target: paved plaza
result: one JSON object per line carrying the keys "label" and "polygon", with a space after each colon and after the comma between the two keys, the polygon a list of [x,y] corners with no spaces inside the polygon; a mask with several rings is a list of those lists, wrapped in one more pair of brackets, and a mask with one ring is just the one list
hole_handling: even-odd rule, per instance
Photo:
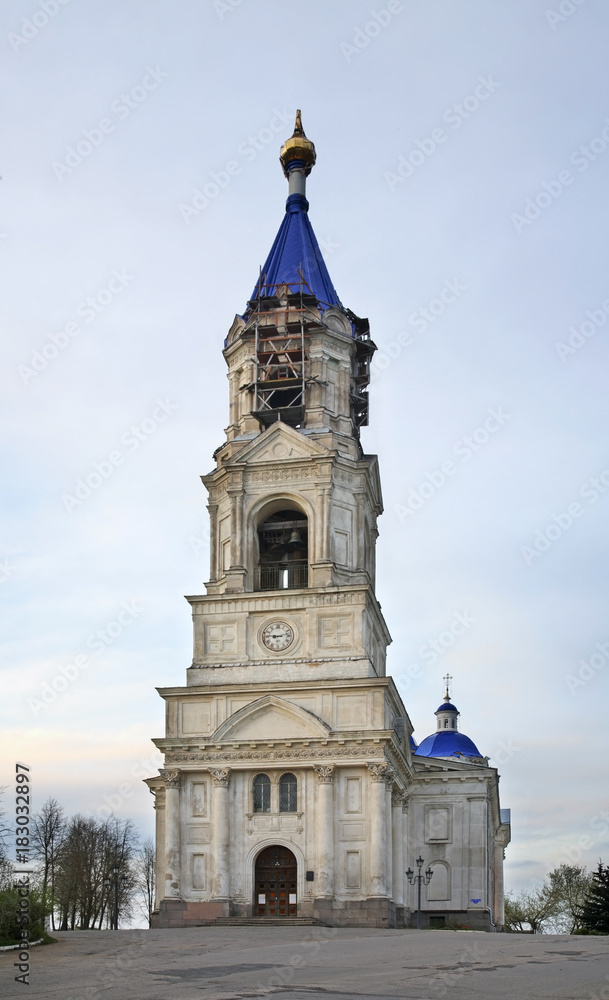
{"label": "paved plaza", "polygon": [[30,987],[14,982],[16,953],[0,953],[0,995],[5,999],[23,997],[93,1000],[239,1000],[266,996],[287,1000],[330,997],[334,1000],[401,998],[416,1000],[538,1000],[609,1000],[609,939],[605,937],[540,936],[470,932],[355,929],[337,929],[314,926],[294,927],[217,927],[172,930],[56,933],[57,944],[31,949]]}

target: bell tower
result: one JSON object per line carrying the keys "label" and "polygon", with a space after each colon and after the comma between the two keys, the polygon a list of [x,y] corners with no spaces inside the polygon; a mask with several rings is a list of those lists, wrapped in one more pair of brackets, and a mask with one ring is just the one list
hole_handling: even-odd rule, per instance
{"label": "bell tower", "polygon": [[382,501],[376,456],[363,454],[359,429],[367,423],[370,360],[375,349],[367,322],[340,304],[307,215],[306,181],[317,156],[297,112],[294,134],[282,146],[280,160],[289,185],[285,216],[242,315],[235,316],[224,345],[229,387],[229,422],[212,471],[202,478],[210,500],[210,571],[205,594],[189,597],[194,622],[194,652],[185,685],[158,689],[166,704],[166,734],[153,742],[164,755],[164,767],[146,782],[155,798],[157,895],[153,927],[182,927],[229,920],[294,920],[340,926],[407,927],[414,901],[405,873],[422,850],[435,872],[426,902],[430,920],[468,920],[467,926],[488,927],[492,911],[502,923],[502,852],[507,830],[499,808],[497,774],[456,726],[457,711],[446,698],[438,713],[439,731],[415,747],[409,715],[386,668],[386,647],[391,642],[375,593],[375,548]]}
{"label": "bell tower", "polygon": [[[282,146],[280,159],[289,187],[284,219],[242,315],[236,315],[224,344],[229,386],[229,422],[224,443],[215,451],[216,469],[202,478],[209,494],[211,565],[206,597],[191,598],[195,624],[195,653],[188,683],[202,684],[208,667],[229,671],[232,663],[251,668],[251,680],[277,674],[277,654],[281,651],[299,677],[314,669],[315,676],[384,676],[386,646],[390,640],[374,592],[377,519],[383,509],[376,457],[362,454],[359,429],[367,423],[370,361],[375,349],[367,322],[343,307],[334,288],[309,220],[305,181],[316,160],[315,146],[305,135],[298,111],[294,133]],[[267,634],[259,626],[262,608],[289,608],[292,617],[281,648],[269,646]]]}

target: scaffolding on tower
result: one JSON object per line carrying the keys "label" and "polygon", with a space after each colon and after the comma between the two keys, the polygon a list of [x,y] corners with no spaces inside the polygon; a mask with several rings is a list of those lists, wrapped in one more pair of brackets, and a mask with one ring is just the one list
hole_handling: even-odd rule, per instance
{"label": "scaffolding on tower", "polygon": [[254,415],[265,427],[278,420],[297,427],[304,419],[307,354],[305,342],[305,315],[317,307],[317,301],[299,268],[299,282],[270,285],[265,283],[265,276],[261,274],[255,299],[248,303],[254,323],[255,376],[254,381]]}

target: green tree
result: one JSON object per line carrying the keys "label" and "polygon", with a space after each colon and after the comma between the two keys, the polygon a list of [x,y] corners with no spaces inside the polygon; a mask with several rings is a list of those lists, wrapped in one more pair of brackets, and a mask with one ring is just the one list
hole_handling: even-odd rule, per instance
{"label": "green tree", "polygon": [[528,890],[523,890],[517,894],[507,894],[505,902],[505,925],[508,930],[535,933],[542,933],[548,923],[555,915],[557,907],[557,901],[549,885],[545,883]]}
{"label": "green tree", "polygon": [[556,909],[552,919],[552,930],[558,933],[574,934],[581,929],[581,918],[582,908],[589,892],[593,876],[587,871],[585,866],[561,864],[559,867],[548,873],[549,885],[556,904]]}
{"label": "green tree", "polygon": [[609,934],[609,865],[605,865],[599,860],[597,871],[593,873],[590,887],[581,912],[581,925],[585,931],[600,934]]}

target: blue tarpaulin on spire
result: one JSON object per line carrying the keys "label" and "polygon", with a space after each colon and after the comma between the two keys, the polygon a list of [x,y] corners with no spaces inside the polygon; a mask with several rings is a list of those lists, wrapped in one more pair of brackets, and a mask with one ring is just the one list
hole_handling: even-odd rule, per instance
{"label": "blue tarpaulin on spire", "polygon": [[303,195],[291,195],[286,202],[286,213],[261,273],[261,278],[254,288],[251,298],[275,294],[275,286],[284,283],[290,284],[292,292],[300,291],[301,285],[303,294],[311,293],[315,295],[322,309],[332,305],[341,305],[331,280],[308,216],[308,202]]}

